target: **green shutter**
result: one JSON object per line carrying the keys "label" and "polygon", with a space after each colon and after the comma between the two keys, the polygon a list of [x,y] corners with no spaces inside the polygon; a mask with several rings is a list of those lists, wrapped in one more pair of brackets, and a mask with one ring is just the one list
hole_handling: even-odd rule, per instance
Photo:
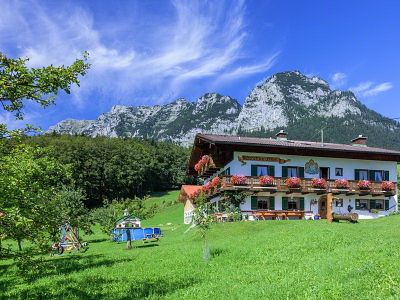
{"label": "green shutter", "polygon": [[370,207],[368,208],[371,209],[375,209],[376,207],[376,201],[373,199],[372,198],[369,202]]}
{"label": "green shutter", "polygon": [[300,178],[304,178],[304,167],[300,167],[298,168],[299,172],[299,176]]}
{"label": "green shutter", "polygon": [[384,209],[387,210],[389,209],[389,200],[387,199],[385,199],[384,204]]}
{"label": "green shutter", "polygon": [[304,198],[300,198],[300,210],[304,210]]}
{"label": "green shutter", "polygon": [[268,166],[268,175],[271,176],[275,176],[275,166]]}
{"label": "green shutter", "polygon": [[355,174],[354,178],[355,180],[359,180],[360,178],[360,170],[357,169],[355,170]]}
{"label": "green shutter", "polygon": [[257,176],[257,165],[251,165],[251,176]]}
{"label": "green shutter", "polygon": [[227,176],[231,175],[230,172],[230,167],[228,167],[225,171],[225,175],[229,175]]}
{"label": "green shutter", "polygon": [[251,210],[256,210],[258,208],[257,203],[257,197],[255,196],[251,196]]}
{"label": "green shutter", "polygon": [[286,197],[282,197],[282,210],[287,210],[288,208],[288,198]]}
{"label": "green shutter", "polygon": [[384,171],[384,180],[386,180],[386,181],[390,180],[389,177],[390,179],[390,175],[389,171]]}
{"label": "green shutter", "polygon": [[374,181],[375,179],[375,170],[369,170],[368,173],[369,174],[368,177],[369,180]]}
{"label": "green shutter", "polygon": [[285,178],[288,176],[288,167],[286,166],[282,166],[282,177]]}
{"label": "green shutter", "polygon": [[270,197],[269,202],[269,208],[272,210],[276,209],[275,208],[275,199],[274,197]]}

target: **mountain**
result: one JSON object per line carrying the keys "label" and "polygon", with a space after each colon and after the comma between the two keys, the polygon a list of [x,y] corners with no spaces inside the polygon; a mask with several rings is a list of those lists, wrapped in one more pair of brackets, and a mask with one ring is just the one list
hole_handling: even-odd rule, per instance
{"label": "mountain", "polygon": [[194,102],[190,102],[182,98],[168,104],[162,105],[133,107],[129,106],[113,106],[110,112],[102,114],[95,120],[65,120],[49,128],[48,132],[54,132],[62,134],[81,134],[91,136],[104,135],[114,137],[138,137],[151,139],[172,141],[184,145],[191,145],[197,132],[220,134],[236,134],[252,136],[273,136],[280,128],[289,131],[289,138],[316,141],[320,140],[321,130],[324,130],[324,142],[348,143],[353,138],[361,134],[369,137],[369,145],[391,148],[400,149],[400,124],[369,109],[360,102],[351,91],[332,90],[327,82],[317,77],[308,77],[297,71],[277,73],[255,87],[246,98],[243,107],[233,98],[215,93],[207,93]]}

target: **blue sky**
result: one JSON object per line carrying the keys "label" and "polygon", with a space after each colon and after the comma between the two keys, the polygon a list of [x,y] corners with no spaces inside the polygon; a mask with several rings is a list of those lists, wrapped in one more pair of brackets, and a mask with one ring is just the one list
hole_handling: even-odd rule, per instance
{"label": "blue sky", "polygon": [[[400,117],[400,106],[397,101],[400,90],[400,1],[222,1],[89,1],[2,1],[0,3],[0,50],[10,57],[25,56],[31,58],[29,64],[34,67],[51,64],[69,64],[85,50],[89,51],[92,67],[86,77],[81,80],[81,87],[74,89],[71,95],[60,94],[54,107],[43,109],[35,105],[28,105],[24,122],[41,126],[45,129],[65,118],[93,119],[103,112],[109,111],[112,105],[149,105],[167,103],[181,96],[192,101],[207,92],[217,92],[234,97],[242,103],[249,92],[258,82],[279,71],[298,70],[308,75],[316,75],[328,81],[333,88],[354,91],[360,100],[369,107],[388,117]],[[0,122],[6,123],[11,127],[21,127],[21,123],[14,120],[13,116],[2,112],[0,116]]]}

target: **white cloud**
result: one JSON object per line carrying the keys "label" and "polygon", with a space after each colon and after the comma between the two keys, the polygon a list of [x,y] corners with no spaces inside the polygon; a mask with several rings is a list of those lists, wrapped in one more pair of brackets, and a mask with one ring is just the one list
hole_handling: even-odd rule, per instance
{"label": "white cloud", "polygon": [[[114,23],[98,25],[94,20],[91,12],[75,6],[57,6],[57,11],[43,6],[42,2],[23,2],[14,1],[6,2],[2,8],[4,17],[0,20],[0,46],[8,47],[1,42],[7,40],[9,44],[20,45],[17,55],[30,57],[30,66],[41,66],[51,64],[69,64],[87,49],[92,67],[81,83],[81,88],[73,89],[75,96],[75,104],[81,107],[93,104],[93,99],[88,99],[93,90],[100,91],[110,102],[116,99],[151,99],[163,102],[180,95],[186,85],[195,82],[195,80],[222,76],[225,81],[267,71],[275,62],[277,54],[261,59],[263,63],[250,65],[246,63],[247,55],[245,48],[246,37],[245,10],[244,1],[239,0],[234,2],[172,1],[173,15],[168,17],[168,21],[150,22],[143,24],[141,33],[134,27],[119,31],[122,25],[132,20],[120,20],[121,24]],[[125,38],[129,34],[140,34],[147,39]],[[142,21],[147,16],[143,16],[134,22]],[[131,104],[143,104],[139,101]],[[159,99],[166,96],[170,99]],[[135,17],[134,11],[131,18]]]}
{"label": "white cloud", "polygon": [[375,85],[373,82],[369,81],[365,82],[362,82],[356,86],[352,87],[350,87],[350,90],[362,97],[368,97],[375,96],[381,93],[389,90],[393,88],[393,84],[390,82],[386,82],[378,84]]}
{"label": "white cloud", "polygon": [[347,79],[347,75],[346,74],[341,72],[338,72],[331,75],[331,79],[333,87],[338,87],[342,86],[346,83]]}

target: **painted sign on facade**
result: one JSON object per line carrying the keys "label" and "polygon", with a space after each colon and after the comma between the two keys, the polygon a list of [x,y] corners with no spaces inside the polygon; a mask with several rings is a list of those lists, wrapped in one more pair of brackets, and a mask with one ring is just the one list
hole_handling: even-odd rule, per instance
{"label": "painted sign on facade", "polygon": [[272,157],[254,156],[248,156],[242,155],[244,156],[238,156],[238,160],[240,161],[242,165],[244,165],[246,164],[246,160],[250,161],[254,161],[271,162],[277,162],[281,164],[283,164],[290,161],[290,159],[284,159],[277,157]]}
{"label": "painted sign on facade", "polygon": [[317,163],[312,159],[310,159],[305,165],[305,173],[310,174],[319,174],[319,167]]}

